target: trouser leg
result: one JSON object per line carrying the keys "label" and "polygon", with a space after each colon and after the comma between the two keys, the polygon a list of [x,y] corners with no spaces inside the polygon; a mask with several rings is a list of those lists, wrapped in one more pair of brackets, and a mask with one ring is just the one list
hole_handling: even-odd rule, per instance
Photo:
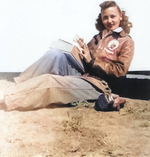
{"label": "trouser leg", "polygon": [[19,83],[27,80],[34,77],[44,74],[51,74],[64,76],[67,75],[74,75],[78,76],[81,75],[81,71],[75,67],[71,61],[67,59],[65,55],[61,50],[57,49],[51,49],[46,53],[37,61],[30,66],[22,73],[21,74],[18,78],[14,78],[16,83]]}
{"label": "trouser leg", "polygon": [[17,84],[8,88],[4,91],[4,97],[7,110],[16,110],[14,109],[21,110],[29,110],[37,108],[42,108],[47,106],[50,104],[65,104],[76,101],[91,100],[97,99],[98,97],[101,93],[96,90],[93,86],[84,80],[80,79],[79,77],[69,76],[63,76],[47,74],[44,74],[33,78],[19,84]]}

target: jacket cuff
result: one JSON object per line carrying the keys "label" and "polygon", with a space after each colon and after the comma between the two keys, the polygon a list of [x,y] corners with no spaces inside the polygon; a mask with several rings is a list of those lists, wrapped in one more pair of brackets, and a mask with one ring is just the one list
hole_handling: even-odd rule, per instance
{"label": "jacket cuff", "polygon": [[91,69],[94,63],[94,59],[90,59],[92,60],[88,63],[86,63],[89,68],[91,67]]}
{"label": "jacket cuff", "polygon": [[84,60],[84,63],[86,72],[88,72],[88,73],[92,71],[92,68],[94,63],[94,59],[90,59],[92,60],[88,63]]}
{"label": "jacket cuff", "polygon": [[98,65],[94,65],[94,61],[96,60],[92,59],[89,63],[86,63],[84,60],[85,65],[85,69],[86,73],[90,73],[88,74],[99,77],[102,79],[105,79],[106,75],[107,75],[105,71],[99,66]]}

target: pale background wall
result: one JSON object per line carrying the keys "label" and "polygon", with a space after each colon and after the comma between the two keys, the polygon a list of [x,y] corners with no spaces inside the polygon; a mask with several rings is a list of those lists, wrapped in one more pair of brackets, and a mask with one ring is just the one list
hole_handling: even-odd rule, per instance
{"label": "pale background wall", "polygon": [[[73,37],[77,34],[84,38],[86,42],[90,41],[90,40],[97,32],[95,28],[95,20],[100,12],[99,4],[104,1],[100,0],[6,0],[0,0],[0,72],[13,72],[22,71],[46,52],[49,48],[51,42],[60,38],[70,41],[72,41]],[[132,22],[134,27],[132,29],[131,34],[130,34],[135,42],[135,54],[134,59],[131,65],[130,70],[150,70],[150,40],[149,42],[150,35],[149,26],[150,4],[149,0],[140,1],[134,0],[116,0],[122,9],[126,10],[127,14]]]}

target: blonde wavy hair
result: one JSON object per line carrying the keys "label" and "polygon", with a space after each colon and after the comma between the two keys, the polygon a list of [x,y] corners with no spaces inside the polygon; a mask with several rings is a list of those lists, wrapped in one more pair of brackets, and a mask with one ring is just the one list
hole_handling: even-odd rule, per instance
{"label": "blonde wavy hair", "polygon": [[[133,26],[131,22],[129,22],[129,19],[127,15],[126,17],[126,13],[125,11],[121,11],[120,7],[117,5],[115,1],[104,1],[104,2],[100,4],[101,10],[101,12],[104,10],[110,7],[117,7],[117,8],[119,12],[122,16],[122,20],[120,22],[120,27],[122,27],[124,31],[128,34],[130,33],[130,30]],[[105,28],[105,27],[102,22],[101,15],[101,13],[97,16],[99,17],[96,19],[96,23],[95,25],[97,30],[100,31],[104,30]]]}

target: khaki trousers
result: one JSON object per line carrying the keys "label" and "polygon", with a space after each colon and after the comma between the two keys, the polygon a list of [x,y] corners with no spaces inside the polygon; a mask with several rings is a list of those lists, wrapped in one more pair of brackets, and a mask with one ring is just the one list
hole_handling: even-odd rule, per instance
{"label": "khaki trousers", "polygon": [[96,90],[91,84],[80,78],[80,76],[63,76],[48,74],[42,74],[44,75],[37,76],[20,83],[17,84],[6,89],[5,89],[4,93],[4,97],[6,108],[6,110],[10,111],[11,110],[28,110],[45,107],[51,104],[65,104],[76,101],[90,100],[94,100],[98,98],[98,97],[101,93]]}

